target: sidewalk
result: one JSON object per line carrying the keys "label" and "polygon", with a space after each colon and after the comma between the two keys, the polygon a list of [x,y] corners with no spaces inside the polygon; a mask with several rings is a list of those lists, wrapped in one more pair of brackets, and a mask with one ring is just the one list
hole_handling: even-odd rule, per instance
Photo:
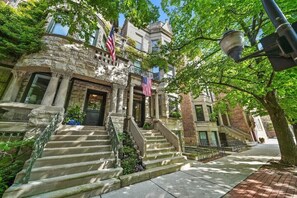
{"label": "sidewalk", "polygon": [[261,144],[251,148],[252,149],[241,153],[237,153],[205,164],[198,162],[194,162],[192,167],[188,169],[159,177],[114,191],[95,197],[98,198],[171,198],[178,197],[185,198],[183,197],[192,198],[208,198],[222,197],[237,185],[257,170],[270,159],[278,159],[279,151],[278,145],[276,140],[272,139],[265,144]]}

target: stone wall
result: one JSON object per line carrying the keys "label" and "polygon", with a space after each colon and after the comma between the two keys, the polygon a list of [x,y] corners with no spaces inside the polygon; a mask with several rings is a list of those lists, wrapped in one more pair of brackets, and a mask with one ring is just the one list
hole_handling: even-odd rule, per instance
{"label": "stone wall", "polygon": [[113,63],[109,54],[101,49],[89,46],[87,47],[80,42],[66,37],[54,35],[48,35],[43,38],[45,46],[40,52],[23,56],[16,65],[16,69],[29,70],[39,72],[51,70],[52,71],[72,73],[73,77],[82,78],[89,78],[98,81],[121,84],[126,86],[128,81],[128,61],[124,59],[117,57],[117,60]]}
{"label": "stone wall", "polygon": [[93,83],[78,80],[74,80],[72,89],[71,90],[71,94],[70,94],[68,106],[72,106],[77,104],[81,106],[81,109],[84,109],[85,102],[87,91],[88,90],[93,90],[107,93],[106,96],[106,102],[104,116],[104,123],[110,110],[110,102],[114,102],[112,101],[111,100],[111,87],[109,87]]}

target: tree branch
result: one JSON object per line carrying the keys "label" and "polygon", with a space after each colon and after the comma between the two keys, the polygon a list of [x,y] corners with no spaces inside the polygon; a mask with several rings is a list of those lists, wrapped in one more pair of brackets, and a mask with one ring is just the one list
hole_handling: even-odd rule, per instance
{"label": "tree branch", "polygon": [[198,36],[200,37],[197,37],[187,42],[180,46],[175,48],[171,48],[171,50],[180,50],[193,42],[199,40],[216,41],[214,42],[220,41],[220,39],[207,37],[202,36]]}
{"label": "tree branch", "polygon": [[261,97],[257,95],[252,92],[246,90],[236,86],[228,84],[229,83],[222,83],[212,82],[208,81],[207,83],[209,84],[213,84],[225,86],[232,88],[237,90],[251,95],[257,99],[257,100],[261,100],[262,99]]}
{"label": "tree branch", "polygon": [[270,78],[268,82],[266,87],[270,87],[273,81],[273,79],[275,75],[275,71],[272,71],[271,76],[270,74]]}

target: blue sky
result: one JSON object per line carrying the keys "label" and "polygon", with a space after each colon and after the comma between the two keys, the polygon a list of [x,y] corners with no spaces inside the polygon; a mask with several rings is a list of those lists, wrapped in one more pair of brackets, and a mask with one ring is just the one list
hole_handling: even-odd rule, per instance
{"label": "blue sky", "polygon": [[[168,19],[168,17],[163,11],[161,8],[161,0],[151,0],[151,2],[155,5],[159,7],[159,12],[160,14],[159,21],[165,22],[166,19]],[[123,15],[120,15],[119,21],[119,25],[121,28],[123,24],[125,19]]]}

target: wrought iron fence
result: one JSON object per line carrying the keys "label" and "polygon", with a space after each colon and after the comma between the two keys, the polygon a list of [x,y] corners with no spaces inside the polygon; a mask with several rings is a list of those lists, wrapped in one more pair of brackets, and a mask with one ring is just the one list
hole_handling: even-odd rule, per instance
{"label": "wrought iron fence", "polygon": [[120,167],[121,165],[120,157],[122,154],[122,144],[119,138],[119,136],[113,124],[112,119],[110,116],[108,119],[108,123],[107,130],[109,134],[111,139],[112,149],[114,153],[116,161],[116,167]]}
{"label": "wrought iron fence", "polygon": [[49,125],[47,126],[36,140],[34,144],[33,150],[31,156],[29,163],[26,169],[25,168],[25,173],[23,177],[20,181],[22,181],[20,183],[24,184],[28,183],[31,173],[34,164],[39,157],[41,157],[42,153],[46,143],[48,142],[51,136],[56,130],[58,126],[58,124],[62,122],[62,118],[61,113],[57,113],[51,121]]}

